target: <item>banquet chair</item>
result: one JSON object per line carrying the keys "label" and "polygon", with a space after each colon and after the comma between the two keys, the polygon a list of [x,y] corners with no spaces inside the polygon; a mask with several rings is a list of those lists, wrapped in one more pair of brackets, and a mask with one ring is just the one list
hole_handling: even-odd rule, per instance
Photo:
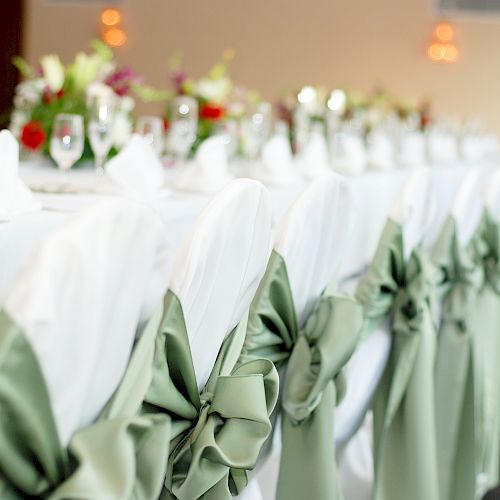
{"label": "banquet chair", "polygon": [[[359,294],[359,283],[357,296],[365,305],[367,316],[361,342],[348,364],[347,370],[349,382],[345,398],[336,410],[335,418],[338,431],[336,435],[336,443],[340,456],[340,473],[343,491],[347,500],[371,499],[373,494],[374,474],[372,432],[372,419],[365,420],[366,415],[371,406],[387,367],[393,344],[390,316],[375,316],[370,310],[370,300],[375,300],[379,292],[385,290],[385,284],[378,290],[376,283],[383,276],[383,272],[372,269],[372,279],[375,284],[372,290],[364,288],[369,293]],[[418,168],[409,176],[391,210],[385,232],[392,226],[400,228],[400,261],[407,262],[412,254],[421,244],[432,220],[435,208],[430,187],[430,171],[425,168]],[[385,249],[381,240],[375,258],[381,260]],[[386,299],[385,307],[389,307],[392,300]],[[362,276],[361,282],[367,278]],[[373,321],[369,315],[374,315]]]}
{"label": "banquet chair", "polygon": [[334,498],[338,493],[338,484],[335,478],[335,454],[333,444],[333,408],[337,399],[341,399],[344,388],[342,369],[355,347],[361,323],[361,309],[352,298],[337,293],[336,280],[348,245],[351,222],[352,200],[345,180],[338,174],[329,174],[314,180],[290,208],[279,225],[273,252],[265,275],[250,309],[249,330],[243,350],[243,358],[251,359],[256,356],[266,356],[275,362],[281,373],[281,404],[274,416],[274,447],[266,449],[259,461],[258,468],[252,480],[252,488],[241,497],[245,499],[275,498]]}
{"label": "banquet chair", "polygon": [[[161,299],[168,282],[170,262],[164,227],[158,215],[141,205],[123,201],[103,202],[80,214],[46,238],[21,270],[7,295],[0,318],[0,398],[3,418],[0,423],[0,497],[14,490],[24,496],[48,496],[56,498],[127,498],[137,489],[142,489],[145,498],[158,493],[162,482],[161,469],[167,458],[164,452],[157,453],[157,445],[168,442],[168,419],[137,417],[143,396],[136,385],[122,384],[141,337],[141,325]],[[138,453],[145,459],[151,454],[151,469],[146,474],[137,458]]]}
{"label": "banquet chair", "polygon": [[436,361],[436,418],[437,450],[441,499],[448,500],[479,497],[476,488],[476,456],[471,450],[477,449],[475,426],[477,422],[473,408],[478,404],[476,354],[480,349],[481,335],[474,323],[474,310],[485,279],[482,254],[483,240],[481,223],[485,202],[485,196],[481,196],[482,176],[478,168],[467,173],[461,184],[432,253],[433,261],[443,274],[438,288],[441,311]]}
{"label": "banquet chair", "polygon": [[241,178],[232,182],[214,198],[198,218],[174,260],[170,286],[164,298],[162,318],[156,339],[153,378],[144,401],[144,414],[165,413],[172,419],[169,467],[166,474],[164,492],[169,498],[222,500],[242,491],[246,484],[246,471],[254,467],[261,447],[271,430],[269,418],[277,399],[278,375],[271,361],[259,359],[236,366],[246,334],[248,308],[264,273],[271,249],[273,228],[270,194],[259,182]]}

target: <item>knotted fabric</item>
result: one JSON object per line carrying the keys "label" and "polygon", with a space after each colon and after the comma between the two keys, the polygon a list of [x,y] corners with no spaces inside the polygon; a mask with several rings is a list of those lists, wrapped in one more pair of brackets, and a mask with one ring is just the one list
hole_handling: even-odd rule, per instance
{"label": "knotted fabric", "polygon": [[165,297],[163,315],[155,342],[152,382],[147,392],[143,406],[144,414],[161,412],[169,416],[172,422],[172,430],[170,438],[170,456],[162,498],[185,500],[205,499],[224,500],[240,493],[247,484],[247,471],[254,467],[262,445],[270,434],[271,428],[269,417],[276,403],[278,391],[278,376],[272,361],[259,359],[244,363],[235,368],[246,331],[246,320],[236,327],[224,342],[209,380],[200,395],[198,390],[184,318],[180,302],[174,293],[168,291]]}
{"label": "knotted fabric", "polygon": [[367,273],[358,286],[356,297],[363,304],[365,319],[362,336],[367,336],[385,320],[390,317],[393,338],[390,357],[374,401],[375,472],[376,476],[375,500],[439,500],[438,486],[434,400],[434,374],[436,333],[434,316],[437,308],[437,287],[441,275],[423,252],[415,249],[406,263],[404,257],[402,227],[389,218],[384,229],[373,261]]}
{"label": "knotted fabric", "polygon": [[440,488],[440,497],[444,500],[456,500],[461,496],[465,498],[475,498],[476,469],[475,465],[474,392],[474,350],[478,339],[471,323],[478,295],[484,284],[484,270],[481,260],[481,244],[479,232],[473,236],[467,245],[463,246],[458,243],[456,222],[451,216],[446,222],[433,252],[433,260],[443,273],[439,289],[443,302],[436,363],[436,416],[437,446]]}
{"label": "knotted fabric", "polygon": [[[144,395],[144,378],[148,376],[148,338],[156,329],[148,324],[135,349],[130,362],[131,372],[127,371],[121,384],[103,412],[94,423],[77,431],[66,449],[61,445],[50,403],[48,392],[37,358],[22,331],[5,312],[0,312],[0,498],[7,499],[34,497],[54,500],[73,499],[85,500],[120,499],[149,500],[158,496],[161,490],[168,454],[169,418],[162,415],[138,416],[139,407]],[[136,373],[144,374],[136,377]]]}
{"label": "knotted fabric", "polygon": [[279,253],[273,252],[266,272],[250,309],[248,332],[243,350],[243,358],[265,357],[275,362],[279,368],[286,368],[281,401],[282,420],[282,448],[277,493],[277,498],[281,500],[312,498],[319,500],[340,498],[339,484],[337,479],[333,435],[333,409],[345,393],[345,379],[342,370],[355,349],[362,322],[362,309],[354,300],[337,294],[333,285],[326,289],[302,329],[298,324],[285,263]]}

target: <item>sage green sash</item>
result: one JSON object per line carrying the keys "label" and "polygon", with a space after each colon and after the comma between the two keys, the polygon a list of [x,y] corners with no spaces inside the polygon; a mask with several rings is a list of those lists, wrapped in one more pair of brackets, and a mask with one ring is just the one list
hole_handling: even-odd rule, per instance
{"label": "sage green sash", "polygon": [[440,285],[440,293],[443,298],[442,321],[439,332],[436,365],[436,421],[438,461],[440,486],[440,496],[442,500],[474,499],[476,474],[474,402],[476,398],[474,391],[474,353],[479,338],[474,331],[475,326],[471,322],[478,295],[484,283],[484,271],[480,255],[480,233],[476,234],[465,248],[459,245],[455,220],[450,217],[446,222],[433,253],[433,260],[442,272],[443,279]]}
{"label": "sage green sash", "polygon": [[[0,499],[35,497],[54,500],[71,499],[101,500],[106,499],[149,499],[157,497],[160,491],[166,465],[169,428],[169,419],[161,415],[136,416],[144,393],[140,393],[141,376],[137,380],[127,371],[122,383],[98,420],[74,434],[67,449],[61,446],[51,408],[48,392],[36,357],[21,330],[5,312],[0,312]],[[147,360],[147,341],[155,327],[148,325],[132,356],[131,365],[148,375],[143,363]]]}
{"label": "sage green sash", "polygon": [[363,334],[368,335],[388,317],[392,317],[392,348],[388,363],[375,397],[374,406],[375,466],[375,500],[439,500],[437,468],[434,398],[434,377],[436,333],[433,321],[433,312],[436,306],[436,288],[439,281],[439,274],[426,256],[418,250],[414,251],[406,264],[404,259],[402,230],[400,225],[389,218],[386,224],[373,261],[367,273],[358,286],[356,297],[364,305],[365,322]]}
{"label": "sage green sash", "polygon": [[200,396],[197,386],[188,337],[181,305],[175,294],[168,290],[164,302],[164,311],[156,341],[153,365],[153,377],[142,408],[146,414],[161,412],[167,414],[172,419],[171,452],[162,498],[185,500],[206,499],[223,500],[240,493],[247,484],[247,471],[255,466],[261,447],[271,431],[269,416],[275,407],[278,391],[278,376],[273,364],[267,360],[250,361],[234,368],[240,354],[246,330],[246,321],[242,322],[224,342],[209,380]]}
{"label": "sage green sash", "polygon": [[266,358],[276,363],[278,368],[287,365],[281,404],[282,414],[282,448],[279,478],[276,498],[280,500],[336,499],[341,497],[336,473],[335,454],[333,436],[333,411],[336,403],[341,400],[345,391],[345,381],[342,370],[355,349],[362,322],[362,309],[354,300],[335,294],[332,286],[327,288],[302,329],[298,325],[285,263],[279,253],[273,252],[264,277],[260,285],[250,310],[248,330],[242,355],[243,359]]}
{"label": "sage green sash", "polygon": [[[479,494],[499,483],[500,435],[500,291],[500,224],[485,213],[480,227],[482,263],[484,267],[486,280],[478,295],[470,323],[473,330],[476,341],[474,345],[474,386],[475,398],[474,405],[476,410],[474,414],[476,435],[476,492]],[[464,497],[456,496],[459,500]]]}

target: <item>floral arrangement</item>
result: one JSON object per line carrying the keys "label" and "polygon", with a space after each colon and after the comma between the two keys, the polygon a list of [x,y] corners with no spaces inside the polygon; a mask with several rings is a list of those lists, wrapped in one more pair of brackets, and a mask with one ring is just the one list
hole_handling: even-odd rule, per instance
{"label": "floral arrangement", "polygon": [[388,94],[385,90],[378,88],[370,93],[363,93],[352,89],[344,88],[336,89],[330,92],[324,87],[305,86],[299,92],[287,92],[276,104],[276,112],[278,119],[288,123],[292,143],[297,142],[302,129],[307,130],[314,123],[319,123],[326,126],[332,116],[336,125],[350,124],[366,137],[370,132],[392,116],[400,122],[406,122],[411,119],[417,122],[417,127],[424,132],[432,122],[431,106],[429,101],[425,101],[419,106],[395,99]]}
{"label": "floral arrangement", "polygon": [[[19,70],[24,79],[16,88],[10,124],[10,129],[19,140],[24,150],[39,152],[48,155],[52,126],[57,113],[76,113],[87,117],[87,102],[92,96],[115,97],[116,108],[113,132],[113,142],[115,151],[124,145],[132,133],[132,122],[131,113],[136,103],[131,96],[131,91],[141,87],[142,79],[129,68],[117,69],[111,50],[99,41],[93,41],[92,46],[93,52],[89,54],[79,52],[72,63],[65,67],[57,54],[46,55],[41,58],[37,67],[33,68],[23,59],[19,57],[14,58],[13,62]],[[91,147],[86,139],[83,159],[92,157]]]}
{"label": "floral arrangement", "polygon": [[201,142],[212,135],[229,121],[239,121],[255,106],[261,101],[258,93],[233,82],[228,73],[228,64],[234,57],[234,50],[226,49],[223,53],[221,60],[216,63],[205,76],[198,79],[192,79],[182,67],[182,54],[175,53],[170,62],[172,86],[173,90],[168,100],[165,118],[165,126],[168,130],[171,113],[171,100],[178,96],[190,96],[198,102],[198,125],[196,141],[193,146],[194,152]]}

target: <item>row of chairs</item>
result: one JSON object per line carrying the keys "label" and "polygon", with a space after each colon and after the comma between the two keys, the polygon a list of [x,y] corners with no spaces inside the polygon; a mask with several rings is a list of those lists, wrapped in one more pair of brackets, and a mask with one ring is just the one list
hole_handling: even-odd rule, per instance
{"label": "row of chairs", "polygon": [[[240,494],[245,498],[288,498],[341,498],[341,483],[348,499],[364,490],[378,499],[451,499],[437,466],[448,462],[434,450],[436,431],[418,424],[435,422],[434,407],[420,408],[435,392],[433,343],[436,337],[421,331],[421,316],[430,315],[429,292],[414,299],[411,280],[432,266],[414,250],[421,245],[434,213],[427,171],[418,170],[409,178],[392,212],[373,263],[359,283],[338,283],[343,255],[349,251],[351,200],[346,182],[333,173],[312,183],[289,210],[274,232],[270,196],[263,186],[251,180],[236,180],[214,198],[197,220],[179,252],[171,258],[161,217],[144,206],[124,201],[99,204],[47,238],[21,272],[6,299],[0,321],[0,443],[0,497],[97,498],[138,498],[221,499]],[[461,247],[467,245],[483,211],[472,187],[479,179],[469,175],[452,209]],[[375,432],[376,466],[358,471],[367,432]],[[403,389],[390,386],[404,368],[398,357],[402,348],[411,359],[422,358],[418,370],[410,362]],[[499,179],[498,174],[490,185],[487,203],[496,220]],[[401,347],[400,330],[420,339],[418,348]],[[374,401],[374,431],[362,425]],[[409,383],[415,370],[427,380]],[[484,488],[495,478],[492,472],[484,480]],[[433,392],[420,400],[418,390]],[[347,291],[357,288],[356,299]]]}

